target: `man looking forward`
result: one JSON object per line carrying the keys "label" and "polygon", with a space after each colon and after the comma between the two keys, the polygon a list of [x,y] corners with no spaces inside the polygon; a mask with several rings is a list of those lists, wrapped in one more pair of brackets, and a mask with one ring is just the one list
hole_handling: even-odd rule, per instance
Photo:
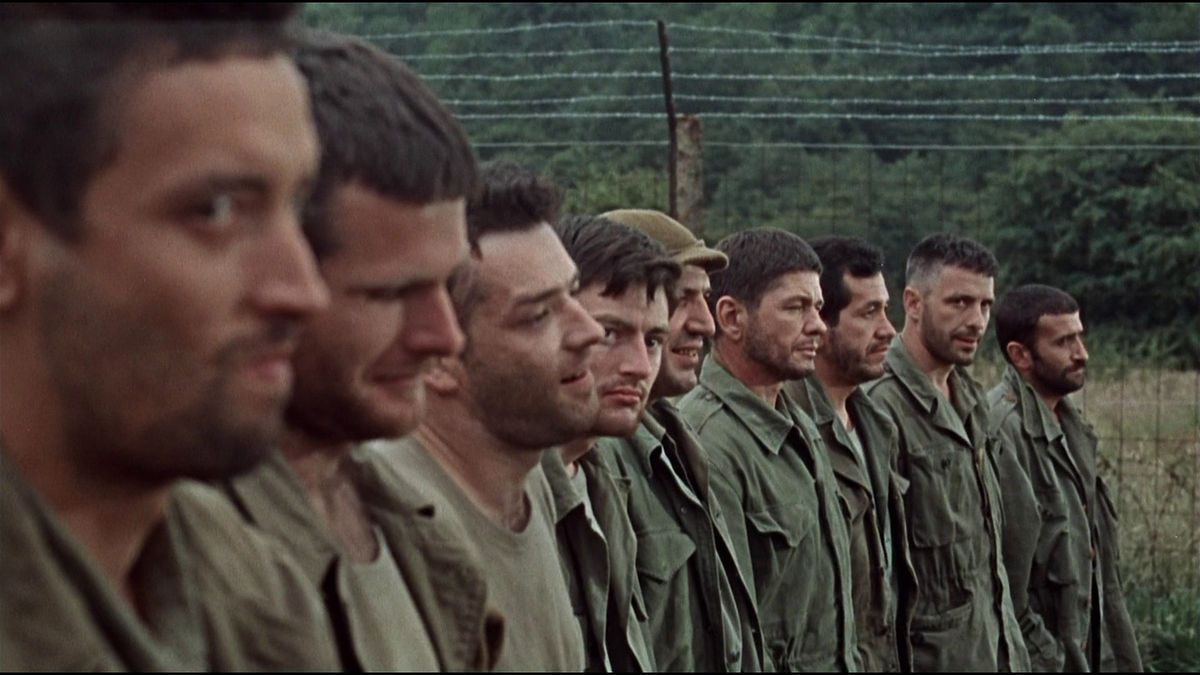
{"label": "man looking forward", "polygon": [[1040,671],[1142,670],[1116,563],[1118,549],[1115,507],[1096,467],[1096,436],[1068,396],[1084,387],[1088,358],[1078,304],[1070,295],[1054,287],[1033,284],[1011,290],[998,306],[996,335],[1008,364],[1002,382],[988,393],[992,427],[1003,441],[1004,452],[997,461],[1005,509],[1004,555],[1012,590],[1013,604],[1035,668]]}
{"label": "man looking forward", "polygon": [[899,473],[910,482],[906,505],[912,562],[919,586],[910,630],[914,671],[1028,670],[1028,656],[1013,614],[1000,547],[1001,504],[992,448],[988,435],[986,402],[980,386],[962,369],[973,362],[994,303],[993,281],[997,263],[991,253],[976,242],[946,233],[923,238],[908,257],[904,295],[905,325],[886,356],[883,377],[865,387],[870,397],[889,414],[899,431]]}
{"label": "man looking forward", "polygon": [[741,567],[752,571],[767,660],[765,669],[785,671],[858,669],[850,589],[848,537],[829,460],[817,429],[781,387],[786,380],[809,376],[826,327],[821,318],[820,261],[801,238],[782,230],[763,228],[734,233],[716,246],[730,258],[729,267],[713,276],[713,294],[717,331],[713,351],[705,360],[699,386],[681,400],[680,408],[709,453]]}
{"label": "man looking forward", "polygon": [[[119,670],[296,669],[333,667],[332,646],[315,597],[304,593],[299,573],[262,538],[246,535],[234,511],[209,489],[172,492],[179,480],[224,478],[255,466],[278,438],[293,373],[289,361],[302,323],[325,306],[328,298],[300,229],[298,211],[316,168],[317,146],[302,77],[285,51],[288,5],[64,5],[0,7],[0,248],[0,662],[0,670]],[[242,624],[251,623],[259,633],[253,642],[238,641]],[[201,621],[199,605],[216,609],[217,622]]]}
{"label": "man looking forward", "polygon": [[460,356],[441,358],[425,377],[429,393],[427,417],[415,435],[398,443],[379,443],[377,451],[435,502],[462,522],[479,557],[485,561],[489,603],[505,614],[506,627],[497,670],[580,671],[584,666],[583,641],[564,581],[555,541],[553,497],[539,464],[546,449],[580,437],[593,428],[599,408],[591,366],[591,349],[603,338],[603,330],[578,302],[578,271],[552,227],[560,201],[559,191],[542,178],[512,164],[495,164],[483,170],[483,192],[469,204],[467,219],[471,256],[450,282],[450,293],[467,342]]}
{"label": "man looking forward", "polygon": [[306,571],[311,586],[323,596],[345,670],[456,670],[487,667],[496,647],[489,643],[483,576],[461,535],[386,466],[352,454],[365,441],[402,436],[415,428],[424,413],[422,373],[435,358],[456,355],[464,342],[444,284],[467,253],[464,203],[478,182],[475,159],[460,125],[420,80],[393,57],[355,38],[310,33],[302,38],[296,59],[307,80],[322,149],[320,168],[303,222],[332,295],[330,308],[312,321],[295,353],[296,385],[286,413],[287,427],[281,446],[259,469],[225,484],[226,492],[250,523],[281,541]]}
{"label": "man looking forward", "polygon": [[883,253],[860,239],[829,237],[811,242],[822,264],[821,287],[825,303],[820,312],[829,329],[817,354],[815,373],[806,379],[793,381],[784,386],[819,429],[837,480],[841,497],[848,508],[853,595],[859,651],[865,671],[910,671],[906,601],[914,588],[907,547],[901,488],[893,472],[896,462],[897,430],[886,414],[869,399],[859,386],[882,376],[885,354],[896,332],[886,314],[889,296],[883,275]]}

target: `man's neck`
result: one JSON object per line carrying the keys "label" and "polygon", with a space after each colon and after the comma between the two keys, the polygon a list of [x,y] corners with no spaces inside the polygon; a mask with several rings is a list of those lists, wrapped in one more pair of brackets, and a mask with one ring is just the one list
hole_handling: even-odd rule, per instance
{"label": "man's neck", "polygon": [[562,445],[559,450],[562,461],[570,477],[574,477],[578,470],[578,466],[577,462],[591,452],[597,440],[593,437],[585,437],[567,443]]}
{"label": "man's neck", "polygon": [[[108,451],[102,448],[89,451],[89,438],[73,438],[68,434],[63,402],[49,385],[39,359],[17,359],[18,350],[9,342],[4,347],[11,358],[4,361],[4,391],[0,398],[0,432],[7,460],[97,564],[101,573],[136,610],[138,594],[131,577],[135,565],[153,531],[162,524],[169,499],[169,491],[173,481],[149,482],[118,474],[103,458]],[[75,458],[97,457],[100,465],[84,464]]]}
{"label": "man's neck", "polygon": [[[1046,391],[1035,382],[1026,378],[1037,395],[1056,416],[1060,417],[1062,413],[1061,403],[1065,397],[1063,395],[1055,394]],[[1025,378],[1024,373],[1021,377]]]}
{"label": "man's neck", "polygon": [[354,561],[364,563],[374,560],[379,552],[379,543],[376,539],[372,523],[349,468],[348,460],[355,447],[355,443],[344,441],[330,442],[315,438],[296,428],[290,426],[285,432],[281,448],[281,453],[301,483],[310,504],[326,526],[326,531],[336,539],[346,554]]}
{"label": "man's neck", "polygon": [[782,384],[774,375],[758,363],[746,355],[740,344],[731,343],[726,340],[716,340],[713,349],[713,358],[735,378],[771,407],[775,406]]}
{"label": "man's neck", "polygon": [[853,422],[848,413],[847,401],[857,388],[857,384],[847,384],[836,366],[818,356],[816,363],[816,370],[812,376],[825,393],[843,427],[848,431],[853,428]]}
{"label": "man's neck", "polygon": [[425,421],[415,435],[429,453],[482,512],[495,523],[513,531],[523,531],[531,518],[525,487],[528,476],[539,463],[543,452],[514,446],[494,436],[475,418],[454,402],[431,403]]}
{"label": "man's neck", "polygon": [[945,396],[947,400],[951,400],[952,393],[949,384],[949,378],[954,368],[954,364],[941,361],[932,355],[925,347],[916,329],[910,324],[906,324],[901,334],[901,339],[914,363],[930,380],[933,386]]}

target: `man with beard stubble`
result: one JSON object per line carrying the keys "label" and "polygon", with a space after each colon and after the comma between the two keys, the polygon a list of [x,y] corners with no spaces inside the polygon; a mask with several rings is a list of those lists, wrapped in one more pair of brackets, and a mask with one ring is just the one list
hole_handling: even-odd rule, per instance
{"label": "man with beard stubble", "polygon": [[858,669],[846,526],[837,495],[837,485],[818,430],[781,387],[785,381],[810,375],[826,326],[818,314],[822,304],[819,258],[801,238],[780,229],[758,228],[731,235],[716,246],[729,257],[729,267],[711,277],[717,330],[712,353],[705,359],[698,387],[682,399],[679,407],[711,456],[715,480],[742,569],[752,570],[766,655],[765,670],[792,671],[826,670],[849,671]]}
{"label": "man with beard stubble", "polygon": [[1014,616],[1000,546],[1002,515],[993,444],[988,435],[986,400],[978,383],[962,368],[972,363],[986,328],[994,298],[992,285],[997,263],[989,251],[974,241],[947,234],[935,234],[920,241],[908,257],[903,298],[906,324],[886,355],[883,377],[865,387],[872,400],[887,412],[898,429],[899,473],[911,483],[905,500],[911,558],[919,586],[913,605],[910,635],[914,672],[990,670],[1028,671],[1028,655]]}
{"label": "man with beard stubble", "polygon": [[1003,441],[1004,453],[997,459],[1005,511],[1004,556],[1012,589],[1013,604],[1035,668],[1041,672],[1140,671],[1142,667],[1117,568],[1117,522],[1115,506],[1097,470],[1097,437],[1068,396],[1084,387],[1088,357],[1078,305],[1072,296],[1057,288],[1033,284],[1010,290],[998,307],[996,336],[1008,363],[1002,382],[988,394],[992,428]]}
{"label": "man with beard stubble", "polygon": [[302,39],[296,58],[307,80],[322,151],[320,168],[303,222],[332,295],[330,308],[313,320],[299,342],[295,356],[296,382],[281,446],[258,470],[225,483],[225,491],[250,524],[280,540],[304,569],[311,587],[323,596],[344,670],[455,670],[489,668],[496,654],[499,627],[487,612],[484,576],[460,529],[406,483],[404,475],[356,448],[367,441],[400,437],[416,428],[424,411],[421,373],[436,358],[457,355],[463,341],[445,284],[466,253],[465,200],[475,189],[478,174],[474,157],[461,126],[416,75],[391,56],[355,38],[308,33]]}
{"label": "man with beard stubble", "polygon": [[604,330],[604,339],[594,347],[591,366],[600,406],[597,420],[588,434],[544,454],[542,465],[555,497],[559,550],[568,587],[583,630],[589,671],[646,672],[658,670],[653,660],[636,566],[637,544],[629,515],[629,485],[615,477],[596,443],[602,436],[627,436],[636,430],[658,370],[668,332],[668,299],[680,270],[657,243],[635,230],[600,217],[576,216],[565,219],[556,229],[579,270],[579,301]]}
{"label": "man with beard stubble", "polygon": [[581,671],[585,664],[584,645],[560,565],[555,537],[553,497],[540,464],[546,449],[580,437],[593,428],[599,408],[591,366],[591,350],[605,334],[578,301],[579,273],[552,227],[561,199],[557,189],[535,174],[511,164],[499,163],[484,168],[482,193],[469,203],[467,219],[471,256],[451,280],[450,291],[467,343],[460,356],[441,358],[424,377],[429,395],[427,416],[415,435],[402,441],[376,444],[374,449],[438,505],[461,520],[474,550],[485,563],[488,601],[505,615],[506,624],[497,670]]}
{"label": "man with beard stubble", "polygon": [[694,236],[685,226],[657,210],[626,209],[609,212],[602,216],[638,229],[657,241],[683,269],[675,293],[661,366],[651,389],[647,407],[636,432],[624,438],[602,438],[596,449],[617,475],[629,483],[628,513],[637,539],[637,571],[646,607],[651,641],[658,669],[675,672],[735,672],[760,670],[762,659],[752,579],[739,568],[723,514],[710,484],[711,466],[704,448],[669,397],[684,395],[696,387],[701,355],[716,329],[707,303],[711,288],[709,273],[726,268],[729,259]]}
{"label": "man with beard stubble", "polygon": [[829,330],[817,354],[815,374],[784,386],[820,430],[848,514],[854,606],[859,651],[865,671],[911,671],[908,640],[908,601],[916,585],[908,558],[907,533],[904,517],[902,487],[906,482],[895,474],[898,431],[887,415],[867,397],[860,385],[882,376],[885,354],[896,332],[886,314],[889,297],[883,274],[882,251],[857,238],[827,237],[810,242],[822,263],[821,287],[825,303],[820,312]]}
{"label": "man with beard stubble", "polygon": [[218,479],[244,471],[259,462],[278,438],[293,374],[289,361],[303,323],[329,300],[301,231],[297,211],[317,166],[317,146],[302,77],[289,57],[286,23],[295,6],[250,4],[135,5],[59,3],[0,7],[0,100],[0,319],[0,670],[280,670],[333,668],[337,663],[318,600],[303,584],[301,572],[269,540],[244,531],[235,511],[209,488],[179,479]]}

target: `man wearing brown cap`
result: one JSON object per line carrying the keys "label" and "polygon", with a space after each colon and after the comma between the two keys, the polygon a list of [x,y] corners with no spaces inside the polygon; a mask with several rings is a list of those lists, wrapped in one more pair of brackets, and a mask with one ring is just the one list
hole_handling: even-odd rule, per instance
{"label": "man wearing brown cap", "polygon": [[706,246],[681,224],[660,212],[647,210],[619,210],[603,214],[604,218],[639,229],[663,245],[673,260],[682,266],[666,347],[641,425],[631,437],[603,439],[598,454],[607,460],[616,474],[630,482],[628,511],[637,539],[637,570],[645,601],[657,667],[664,671],[715,671],[760,670],[761,646],[753,587],[736,562],[723,516],[709,485],[709,465],[698,439],[668,398],[686,393],[698,384],[696,372],[706,340],[714,335],[714,322],[706,301],[710,286],[708,274],[728,265],[727,256]]}

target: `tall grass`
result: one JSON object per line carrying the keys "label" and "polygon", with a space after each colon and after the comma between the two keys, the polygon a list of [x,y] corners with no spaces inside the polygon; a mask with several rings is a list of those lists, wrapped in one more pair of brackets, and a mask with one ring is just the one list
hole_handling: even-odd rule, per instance
{"label": "tall grass", "polygon": [[[1120,515],[1122,574],[1144,661],[1151,671],[1200,671],[1200,372],[1134,367],[1121,363],[1105,366],[1093,359],[1087,386],[1073,397],[1099,436],[1099,470],[1112,489]],[[988,389],[999,381],[1002,368],[998,362],[991,360],[977,362],[972,372]]]}

